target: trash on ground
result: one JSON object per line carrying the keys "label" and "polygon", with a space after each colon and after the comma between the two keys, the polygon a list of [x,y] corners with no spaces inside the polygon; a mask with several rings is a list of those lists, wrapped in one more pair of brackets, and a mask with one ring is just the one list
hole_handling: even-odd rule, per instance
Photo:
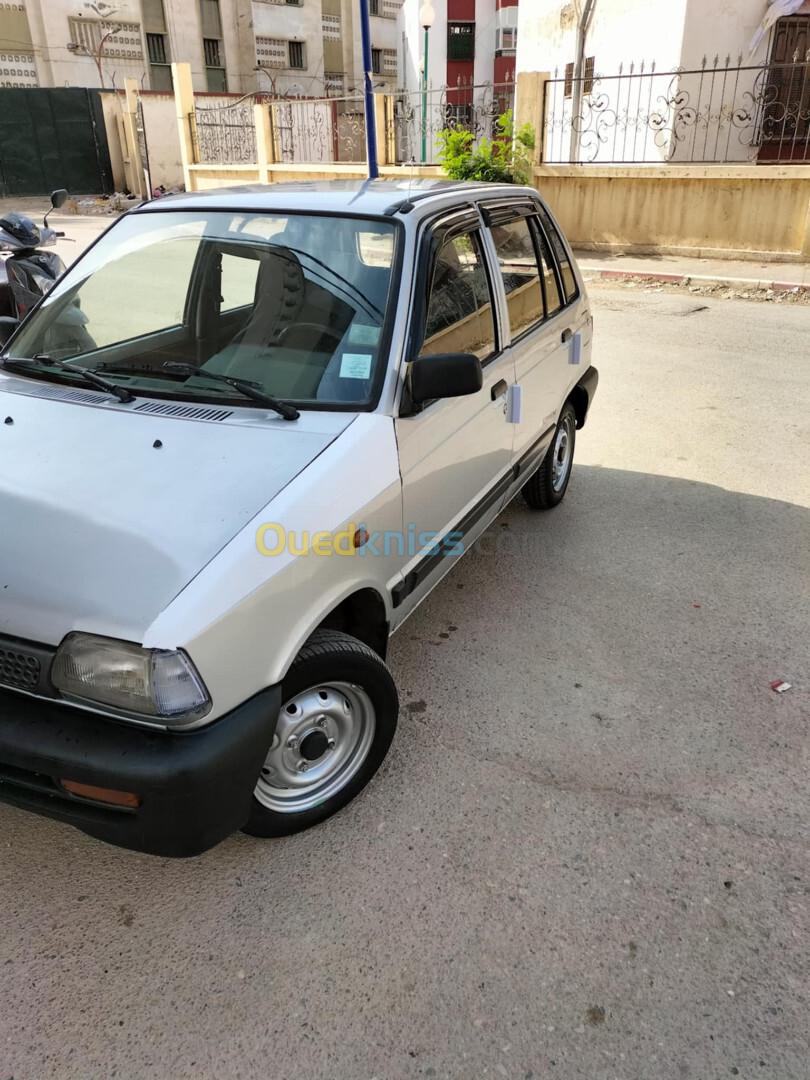
{"label": "trash on ground", "polygon": [[781,694],[791,689],[791,684],[781,679],[775,679],[770,684],[771,689],[777,693]]}

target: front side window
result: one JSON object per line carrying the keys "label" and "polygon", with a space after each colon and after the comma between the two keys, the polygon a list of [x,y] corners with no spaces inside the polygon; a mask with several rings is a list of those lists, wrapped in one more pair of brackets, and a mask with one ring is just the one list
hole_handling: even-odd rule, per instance
{"label": "front side window", "polygon": [[483,362],[495,353],[495,330],[490,289],[479,235],[474,232],[460,235],[446,241],[439,250],[435,265],[428,299],[425,331],[421,355],[431,355],[447,353],[475,353]]}
{"label": "front side window", "polygon": [[[306,408],[307,404],[369,406],[386,360],[382,347],[397,247],[397,226],[391,222],[333,215],[203,212],[150,212],[123,218],[55,287],[18,335],[9,352],[15,358],[51,357],[95,370],[135,393],[251,404],[226,385],[206,377],[207,372],[247,380],[266,393]],[[71,374],[40,364],[35,371],[52,380],[72,379]],[[190,375],[171,368],[178,363],[196,368]]]}

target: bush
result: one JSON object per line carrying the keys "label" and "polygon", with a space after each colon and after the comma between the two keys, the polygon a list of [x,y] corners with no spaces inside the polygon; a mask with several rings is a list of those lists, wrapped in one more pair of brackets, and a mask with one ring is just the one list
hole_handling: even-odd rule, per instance
{"label": "bush", "polygon": [[474,134],[464,129],[447,127],[438,134],[440,149],[439,159],[449,177],[453,179],[522,184],[529,183],[531,177],[532,151],[535,144],[534,133],[530,124],[525,124],[515,133],[512,110],[507,110],[496,121],[494,138],[481,137],[476,146]]}

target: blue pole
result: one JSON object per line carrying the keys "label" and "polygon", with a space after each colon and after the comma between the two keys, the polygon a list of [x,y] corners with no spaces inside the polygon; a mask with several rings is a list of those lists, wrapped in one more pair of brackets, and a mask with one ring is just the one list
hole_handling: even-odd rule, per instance
{"label": "blue pole", "polygon": [[369,6],[368,0],[360,0],[360,15],[364,77],[365,121],[368,170],[369,179],[375,179],[379,178],[377,155],[376,122],[372,81],[372,55],[370,25]]}

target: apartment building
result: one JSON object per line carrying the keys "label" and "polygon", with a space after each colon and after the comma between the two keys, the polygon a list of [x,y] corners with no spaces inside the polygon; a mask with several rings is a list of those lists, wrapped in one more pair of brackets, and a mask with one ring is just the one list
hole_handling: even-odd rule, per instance
{"label": "apartment building", "polygon": [[[195,90],[214,93],[263,91],[284,96],[337,96],[361,86],[362,60],[356,0],[92,0],[0,0],[0,86],[55,86],[122,87],[126,78],[136,78],[144,89],[171,90],[171,61],[190,62]],[[398,82],[396,19],[403,0],[370,0],[374,74],[379,88],[394,88]]]}
{"label": "apartment building", "polygon": [[[433,89],[447,87],[450,96],[459,88],[489,84],[504,85],[514,81],[517,42],[518,0],[436,0],[433,4],[435,19],[428,33],[428,86]],[[425,44],[420,12],[424,0],[405,0],[399,16],[400,44],[400,67],[405,88],[417,91],[421,86]],[[527,6],[534,0],[523,0]]]}

